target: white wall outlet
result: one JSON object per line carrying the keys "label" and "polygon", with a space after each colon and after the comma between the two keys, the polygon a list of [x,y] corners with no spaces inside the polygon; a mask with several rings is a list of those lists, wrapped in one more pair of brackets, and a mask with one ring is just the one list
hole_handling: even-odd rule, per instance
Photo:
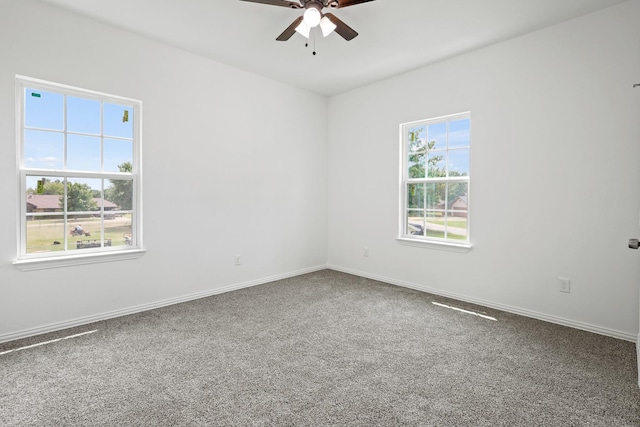
{"label": "white wall outlet", "polygon": [[363,252],[363,256],[365,257],[369,257],[369,249],[368,247],[364,247]]}
{"label": "white wall outlet", "polygon": [[234,258],[234,264],[237,266],[241,265],[241,256],[239,255],[235,255]]}
{"label": "white wall outlet", "polygon": [[560,276],[562,277],[557,278],[559,279],[559,291],[561,292],[570,293],[571,289],[571,282],[570,278],[564,277]]}

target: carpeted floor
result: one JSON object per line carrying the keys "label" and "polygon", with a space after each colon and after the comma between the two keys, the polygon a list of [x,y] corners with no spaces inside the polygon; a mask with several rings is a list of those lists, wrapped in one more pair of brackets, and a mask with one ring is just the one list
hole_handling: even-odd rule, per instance
{"label": "carpeted floor", "polygon": [[[328,270],[68,330],[0,345],[0,374],[0,426],[14,426],[362,426],[640,426],[640,393],[637,386],[635,346],[631,343],[455,301],[333,271]],[[57,339],[49,344],[18,350],[22,347]]]}

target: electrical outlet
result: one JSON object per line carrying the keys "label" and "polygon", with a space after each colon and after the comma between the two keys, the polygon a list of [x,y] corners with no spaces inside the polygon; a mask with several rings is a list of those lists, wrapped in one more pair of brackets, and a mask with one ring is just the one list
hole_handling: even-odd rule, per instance
{"label": "electrical outlet", "polygon": [[368,247],[364,247],[363,252],[363,256],[365,257],[369,257],[369,251]]}
{"label": "electrical outlet", "polygon": [[559,277],[559,291],[561,292],[570,293],[571,283],[570,279],[566,277]]}
{"label": "electrical outlet", "polygon": [[235,255],[234,260],[234,264],[237,266],[241,265],[241,256],[239,255]]}

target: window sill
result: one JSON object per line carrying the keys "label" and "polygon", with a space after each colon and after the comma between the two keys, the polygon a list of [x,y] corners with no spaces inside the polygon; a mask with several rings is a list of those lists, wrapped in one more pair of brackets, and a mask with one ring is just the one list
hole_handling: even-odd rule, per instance
{"label": "window sill", "polygon": [[399,237],[395,239],[401,244],[408,246],[419,247],[428,249],[432,249],[463,253],[468,253],[472,248],[471,243],[458,243],[439,241],[430,241],[418,239],[414,239],[403,237]]}
{"label": "window sill", "polygon": [[22,259],[14,261],[13,264],[19,271],[29,271],[58,268],[72,266],[110,262],[133,259],[137,259],[143,256],[146,251],[145,249],[134,249],[132,250],[122,251],[107,253],[96,253],[50,258],[42,258]]}

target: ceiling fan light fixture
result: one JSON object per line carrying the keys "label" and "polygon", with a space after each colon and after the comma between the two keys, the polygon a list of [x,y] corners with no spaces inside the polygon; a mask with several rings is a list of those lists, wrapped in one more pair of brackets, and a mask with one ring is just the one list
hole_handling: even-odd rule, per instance
{"label": "ceiling fan light fixture", "polygon": [[317,8],[312,6],[307,8],[304,13],[304,21],[308,27],[314,28],[320,23],[322,16],[321,12]]}
{"label": "ceiling fan light fixture", "polygon": [[308,39],[309,37],[311,28],[306,24],[304,20],[300,22],[300,23],[295,29],[295,31],[302,35],[304,37]]}
{"label": "ceiling fan light fixture", "polygon": [[332,13],[323,14],[324,8],[332,8],[337,9],[369,2],[376,0],[239,0],[245,2],[250,2],[282,7],[286,7],[292,9],[304,9],[302,15],[297,17],[276,39],[278,41],[287,41],[297,32],[307,39],[310,37],[311,29],[320,25],[324,38],[334,32],[348,42],[358,36],[357,32]]}
{"label": "ceiling fan light fixture", "polygon": [[320,25],[323,35],[323,37],[326,37],[334,31],[337,27],[337,25],[333,23],[330,19],[325,16],[321,19],[319,26]]}

